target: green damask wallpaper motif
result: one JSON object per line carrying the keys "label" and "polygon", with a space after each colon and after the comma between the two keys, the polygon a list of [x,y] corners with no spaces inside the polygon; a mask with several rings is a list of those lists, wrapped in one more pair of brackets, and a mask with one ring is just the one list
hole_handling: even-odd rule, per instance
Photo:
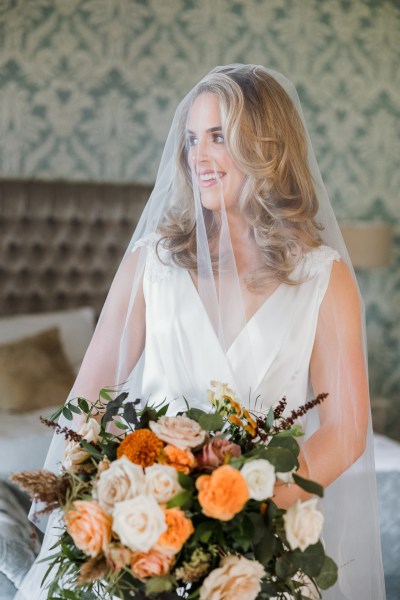
{"label": "green damask wallpaper motif", "polygon": [[400,173],[400,1],[391,0],[0,0],[0,177],[153,182],[161,148],[178,99],[212,66],[233,62],[261,63],[281,71],[297,85],[319,162],[337,215],[340,219],[361,220],[381,219],[396,225],[392,266],[358,274],[367,309],[372,392],[393,401],[387,432],[400,437]]}

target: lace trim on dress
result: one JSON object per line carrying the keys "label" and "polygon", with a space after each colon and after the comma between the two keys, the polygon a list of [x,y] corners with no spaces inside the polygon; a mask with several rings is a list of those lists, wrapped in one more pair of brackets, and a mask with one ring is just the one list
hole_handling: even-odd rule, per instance
{"label": "lace trim on dress", "polygon": [[137,247],[143,247],[147,248],[147,253],[146,264],[144,272],[144,279],[151,283],[156,283],[164,280],[170,277],[172,272],[172,267],[170,263],[170,253],[164,248],[162,244],[156,245],[160,238],[158,234],[153,232],[139,240],[132,249],[132,253]]}

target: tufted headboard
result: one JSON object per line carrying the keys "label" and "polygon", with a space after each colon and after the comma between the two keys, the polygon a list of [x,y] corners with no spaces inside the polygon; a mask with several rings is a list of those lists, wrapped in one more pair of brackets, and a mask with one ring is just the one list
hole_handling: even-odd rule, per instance
{"label": "tufted headboard", "polygon": [[0,188],[0,316],[67,309],[82,306],[92,306],[99,313],[116,270],[152,188],[145,186],[56,182],[2,181]]}

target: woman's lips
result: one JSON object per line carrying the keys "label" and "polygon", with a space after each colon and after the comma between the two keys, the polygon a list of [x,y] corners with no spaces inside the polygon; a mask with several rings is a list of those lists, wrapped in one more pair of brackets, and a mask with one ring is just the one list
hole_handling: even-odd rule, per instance
{"label": "woman's lips", "polygon": [[199,183],[201,187],[206,188],[211,187],[217,184],[227,173],[221,172],[210,171],[208,172],[198,173],[198,177]]}

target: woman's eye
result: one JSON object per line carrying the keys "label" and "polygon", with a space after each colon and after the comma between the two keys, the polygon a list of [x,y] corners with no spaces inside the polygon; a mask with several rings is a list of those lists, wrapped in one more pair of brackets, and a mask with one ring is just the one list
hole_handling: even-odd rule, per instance
{"label": "woman's eye", "polygon": [[224,141],[224,136],[221,134],[216,134],[214,137],[214,142],[219,143],[223,143]]}
{"label": "woman's eye", "polygon": [[194,146],[198,144],[198,138],[195,136],[189,136],[188,140],[189,144],[189,146]]}

